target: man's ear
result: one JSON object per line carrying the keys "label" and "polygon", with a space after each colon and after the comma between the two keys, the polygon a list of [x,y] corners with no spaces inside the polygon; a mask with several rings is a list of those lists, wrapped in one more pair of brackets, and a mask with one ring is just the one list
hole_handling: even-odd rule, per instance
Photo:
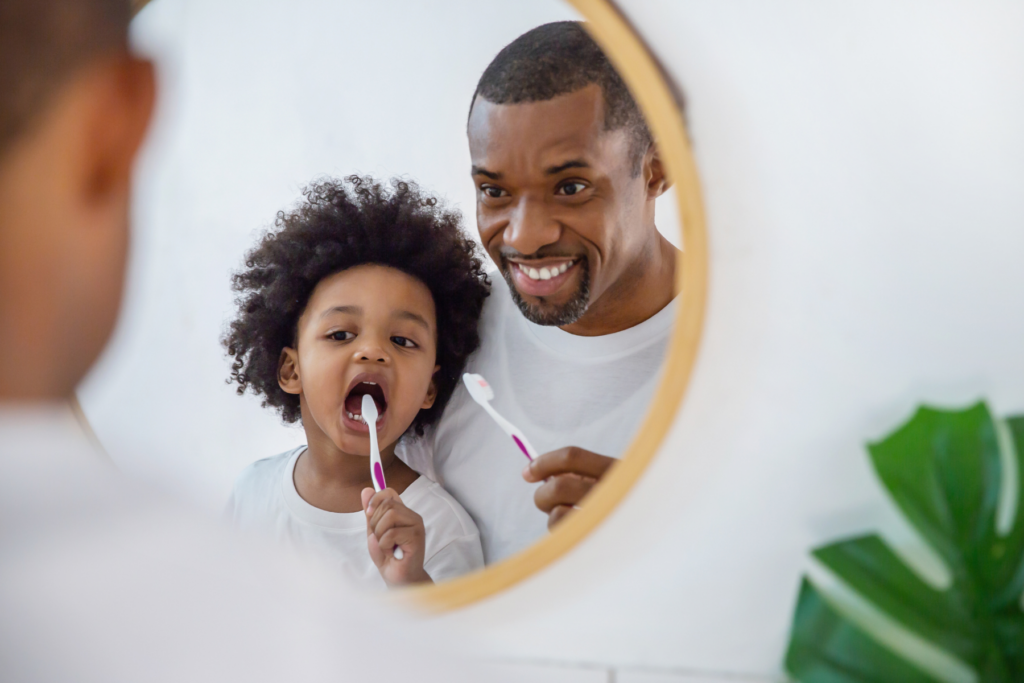
{"label": "man's ear", "polygon": [[440,369],[440,365],[435,365],[432,377],[423,404],[421,405],[421,409],[428,409],[432,407],[436,401],[437,395],[436,375]]}
{"label": "man's ear", "polygon": [[87,166],[83,168],[82,187],[86,201],[94,205],[102,205],[111,200],[117,200],[129,192],[134,159],[143,140],[151,118],[155,99],[155,79],[153,63],[127,54],[112,56],[109,61],[98,65],[96,86],[102,96],[96,98],[88,123],[88,143]]}
{"label": "man's ear", "polygon": [[278,382],[283,391],[290,394],[300,394],[302,389],[301,380],[299,374],[297,351],[289,347],[283,347],[279,360]]}
{"label": "man's ear", "polygon": [[667,178],[657,145],[652,144],[644,158],[642,172],[647,190],[648,199],[655,199],[663,194],[670,188],[672,184]]}

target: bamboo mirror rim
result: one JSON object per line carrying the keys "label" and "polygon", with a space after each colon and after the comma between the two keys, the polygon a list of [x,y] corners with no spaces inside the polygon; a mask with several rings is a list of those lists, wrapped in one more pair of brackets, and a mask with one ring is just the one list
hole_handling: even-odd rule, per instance
{"label": "bamboo mirror rim", "polygon": [[[659,382],[648,411],[619,463],[592,489],[579,510],[564,518],[554,530],[523,551],[476,572],[438,584],[402,589],[389,594],[389,598],[437,613],[466,606],[510,588],[552,564],[575,547],[616,509],[655,457],[680,408],[695,362],[701,337],[706,301],[708,268],[706,226],[699,179],[681,107],[670,81],[638,33],[611,0],[566,0],[583,18],[590,33],[621,75],[644,114],[676,192],[683,246],[677,263],[675,288],[679,294],[674,323]],[[133,11],[138,13],[150,0],[133,0]],[[93,433],[79,407],[76,411],[88,432]]]}

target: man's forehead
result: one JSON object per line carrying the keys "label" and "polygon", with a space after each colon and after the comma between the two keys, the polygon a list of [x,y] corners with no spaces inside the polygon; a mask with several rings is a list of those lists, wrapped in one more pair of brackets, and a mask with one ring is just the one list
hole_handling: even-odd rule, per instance
{"label": "man's forehead", "polygon": [[605,133],[603,103],[600,87],[593,85],[574,92],[544,101],[509,104],[496,104],[478,97],[471,113],[468,129],[470,149],[474,162],[490,157],[502,156],[511,152],[527,152],[549,156],[579,156],[597,147]]}

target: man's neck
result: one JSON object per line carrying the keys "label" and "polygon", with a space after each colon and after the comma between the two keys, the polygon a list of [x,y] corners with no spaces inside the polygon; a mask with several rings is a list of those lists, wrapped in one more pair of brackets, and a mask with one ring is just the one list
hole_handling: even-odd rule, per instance
{"label": "man's neck", "polygon": [[658,241],[649,257],[636,264],[634,270],[622,277],[590,305],[586,313],[574,323],[561,327],[562,330],[578,336],[599,336],[615,333],[635,326],[654,316],[672,301],[675,295],[676,267],[679,251],[658,233]]}

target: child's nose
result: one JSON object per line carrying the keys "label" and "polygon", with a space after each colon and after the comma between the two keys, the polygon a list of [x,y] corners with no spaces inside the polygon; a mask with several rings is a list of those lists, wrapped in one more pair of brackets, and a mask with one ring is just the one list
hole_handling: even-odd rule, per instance
{"label": "child's nose", "polygon": [[362,362],[381,363],[389,363],[390,357],[379,343],[372,342],[364,345],[357,350],[356,354],[357,360]]}

